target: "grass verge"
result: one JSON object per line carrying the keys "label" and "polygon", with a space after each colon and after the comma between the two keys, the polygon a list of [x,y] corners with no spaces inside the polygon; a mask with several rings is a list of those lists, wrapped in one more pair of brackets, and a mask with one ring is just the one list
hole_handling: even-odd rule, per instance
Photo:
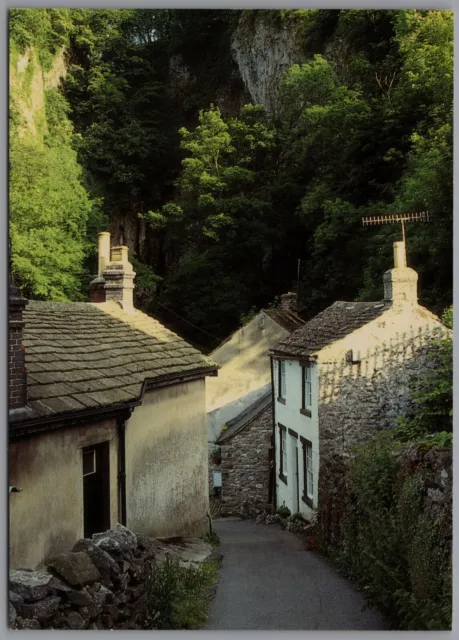
{"label": "grass verge", "polygon": [[180,566],[178,561],[169,558],[156,570],[154,581],[151,588],[148,600],[150,604],[145,621],[145,628],[152,630],[197,630],[202,629],[207,620],[209,607],[214,591],[218,567],[218,562],[207,561],[196,567],[192,566],[188,567]]}

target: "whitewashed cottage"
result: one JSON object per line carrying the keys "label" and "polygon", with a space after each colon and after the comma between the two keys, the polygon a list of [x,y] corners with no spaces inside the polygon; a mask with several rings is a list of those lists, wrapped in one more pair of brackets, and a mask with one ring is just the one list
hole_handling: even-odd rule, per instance
{"label": "whitewashed cottage", "polygon": [[410,382],[420,376],[427,367],[433,364],[428,357],[428,350],[432,340],[448,331],[434,314],[418,304],[417,291],[417,273],[406,265],[405,242],[394,242],[394,268],[384,273],[384,300],[377,302],[336,302],[271,349],[274,405],[275,469],[275,497],[277,506],[286,505],[292,513],[300,512],[307,517],[318,507],[319,496],[325,488],[322,483],[323,471],[337,459],[346,458],[354,446],[379,430],[394,425],[396,418],[405,414],[411,403]]}

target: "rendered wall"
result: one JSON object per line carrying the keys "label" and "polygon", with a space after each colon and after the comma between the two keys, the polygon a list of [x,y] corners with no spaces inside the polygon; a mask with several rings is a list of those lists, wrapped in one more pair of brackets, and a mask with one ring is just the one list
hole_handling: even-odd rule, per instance
{"label": "rendered wall", "polygon": [[230,339],[210,354],[211,359],[221,365],[217,377],[208,378],[206,382],[206,409],[207,413],[236,401],[250,392],[264,387],[270,383],[270,362],[267,353],[270,348],[289,333],[262,311],[246,325],[234,333]]}
{"label": "rendered wall", "polygon": [[127,501],[127,526],[135,532],[155,537],[163,537],[181,535],[201,535],[208,530],[207,513],[209,509],[207,447],[205,416],[205,383],[203,379],[146,392],[141,406],[136,408],[128,422],[126,430],[126,479]]}
{"label": "rendered wall", "polygon": [[84,534],[83,501],[82,448],[110,440],[110,497],[111,527],[118,521],[117,467],[117,448],[116,425],[114,419],[80,427],[58,430],[19,441],[9,443],[9,484],[21,488],[22,492],[9,494],[9,546],[10,568],[24,568],[33,569],[41,567],[44,558],[69,550]]}

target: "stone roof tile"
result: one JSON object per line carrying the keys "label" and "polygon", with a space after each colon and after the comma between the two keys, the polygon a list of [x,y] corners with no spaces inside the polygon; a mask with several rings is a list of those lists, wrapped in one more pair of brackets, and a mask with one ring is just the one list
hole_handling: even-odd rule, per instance
{"label": "stone roof tile", "polygon": [[56,415],[89,408],[130,402],[139,398],[144,381],[166,375],[173,375],[196,370],[207,374],[218,367],[212,361],[156,320],[137,310],[130,312],[125,311],[116,303],[50,303],[30,300],[24,312],[24,332],[25,360],[28,371],[28,398],[32,411],[25,413],[23,418]]}

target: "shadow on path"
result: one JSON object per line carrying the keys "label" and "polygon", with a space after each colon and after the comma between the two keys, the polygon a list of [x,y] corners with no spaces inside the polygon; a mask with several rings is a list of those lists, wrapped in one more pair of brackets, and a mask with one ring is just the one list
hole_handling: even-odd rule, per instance
{"label": "shadow on path", "polygon": [[221,540],[219,551],[224,555],[219,575],[216,594],[211,606],[209,618],[206,629],[223,630],[381,630],[388,628],[383,619],[375,610],[365,608],[365,599],[353,586],[318,555],[304,549],[301,538],[274,525],[257,524],[251,520],[225,519],[214,521],[214,528]]}

